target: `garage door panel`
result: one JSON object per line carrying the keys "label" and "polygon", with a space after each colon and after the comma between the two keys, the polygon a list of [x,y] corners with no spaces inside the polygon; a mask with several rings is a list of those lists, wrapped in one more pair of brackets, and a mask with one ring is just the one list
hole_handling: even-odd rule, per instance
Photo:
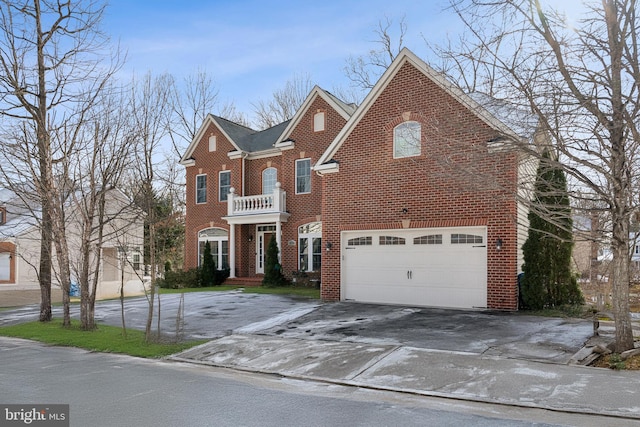
{"label": "garage door panel", "polygon": [[[342,279],[343,287],[343,298],[366,302],[469,308],[474,307],[486,307],[486,278],[487,274],[486,227],[462,227],[452,229],[388,230],[343,233],[343,243],[358,237],[369,237],[368,241],[372,245],[349,247],[343,245]],[[380,245],[380,241],[398,243],[399,239],[389,239],[379,236],[392,236],[404,239],[404,245],[394,244]],[[425,235],[441,235],[436,245],[432,239],[427,245]],[[414,238],[419,242],[426,244],[414,244]],[[456,244],[451,241],[462,242]]]}

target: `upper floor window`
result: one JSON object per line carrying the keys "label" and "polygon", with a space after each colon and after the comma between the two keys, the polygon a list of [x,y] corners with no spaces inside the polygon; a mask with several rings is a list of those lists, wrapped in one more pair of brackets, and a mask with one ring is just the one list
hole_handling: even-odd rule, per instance
{"label": "upper floor window", "polygon": [[421,127],[420,123],[413,121],[408,121],[403,123],[402,123],[395,127],[393,136],[394,158],[399,158],[417,156],[421,155]]}
{"label": "upper floor window", "polygon": [[139,252],[134,252],[132,255],[132,265],[133,269],[137,271],[140,270],[141,264],[141,253]]}
{"label": "upper floor window", "polygon": [[221,171],[219,174],[219,201],[227,201],[230,188],[231,188],[231,171]]}
{"label": "upper floor window", "polygon": [[216,137],[217,136],[213,135],[209,137],[208,144],[209,144],[208,148],[210,152],[212,152],[216,151]]}
{"label": "upper floor window", "polygon": [[275,185],[277,181],[277,168],[270,167],[265,169],[262,173],[262,194],[272,194],[275,188]]}
{"label": "upper floor window", "polygon": [[311,193],[311,159],[301,159],[296,161],[296,194]]}
{"label": "upper floor window", "polygon": [[325,130],[325,112],[321,111],[314,113],[313,124],[313,126],[314,132],[320,132]]}
{"label": "upper floor window", "polygon": [[205,173],[200,175],[196,175],[196,204],[207,203],[207,177]]}

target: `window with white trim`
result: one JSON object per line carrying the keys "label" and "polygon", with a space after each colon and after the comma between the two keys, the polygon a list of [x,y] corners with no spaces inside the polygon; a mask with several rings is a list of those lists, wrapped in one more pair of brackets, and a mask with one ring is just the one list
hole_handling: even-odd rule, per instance
{"label": "window with white trim", "polygon": [[221,171],[219,174],[219,201],[227,201],[229,192],[231,187],[231,171]]}
{"label": "window with white trim", "polygon": [[463,234],[451,234],[451,244],[483,244],[483,236],[479,235]]}
{"label": "window with white trim", "polygon": [[229,250],[228,233],[226,230],[217,228],[210,228],[199,231],[198,235],[198,266],[202,266],[206,242],[208,241],[210,246],[215,265],[218,270],[229,268]]}
{"label": "window with white trim", "polygon": [[379,245],[405,245],[405,239],[400,237],[392,236],[379,236]]}
{"label": "window with white trim", "polygon": [[262,194],[272,194],[275,188],[275,185],[277,181],[277,168],[270,167],[265,169],[262,173]]}
{"label": "window with white trim", "polygon": [[419,245],[428,244],[426,245],[435,244],[442,244],[443,242],[442,238],[442,234],[435,234],[433,235],[427,235],[414,238],[413,241],[414,245]]}
{"label": "window with white trim", "polygon": [[11,267],[11,254],[8,252],[2,252],[0,255],[0,281],[9,281],[11,276],[10,277]]}
{"label": "window with white trim", "polygon": [[325,116],[326,118],[325,112],[321,111],[314,113],[313,123],[314,131],[315,132],[320,132],[325,130]]}
{"label": "window with white trim", "polygon": [[348,246],[371,246],[372,244],[372,239],[371,235],[366,237],[361,237],[353,238],[348,240]]}
{"label": "window with white trim", "polygon": [[207,202],[207,174],[202,174],[200,175],[196,175],[196,204],[201,204]]}
{"label": "window with white trim", "polygon": [[393,147],[394,151],[393,156],[395,158],[400,158],[418,156],[421,154],[421,126],[419,122],[413,121],[408,121],[400,124],[395,127],[393,133]]}
{"label": "window with white trim", "polygon": [[322,247],[322,241],[321,237],[322,233],[322,226],[321,222],[313,222],[298,227],[298,242],[299,262],[298,269],[302,271],[318,271],[321,269]]}
{"label": "window with white trim", "polygon": [[139,252],[134,252],[132,255],[132,265],[133,269],[137,271],[140,270],[141,264],[141,253]]}
{"label": "window with white trim", "polygon": [[296,194],[303,194],[311,192],[311,159],[301,159],[295,161],[296,167]]}
{"label": "window with white trim", "polygon": [[209,136],[208,145],[209,152],[215,152],[216,150],[216,142],[217,144],[216,136],[214,135]]}

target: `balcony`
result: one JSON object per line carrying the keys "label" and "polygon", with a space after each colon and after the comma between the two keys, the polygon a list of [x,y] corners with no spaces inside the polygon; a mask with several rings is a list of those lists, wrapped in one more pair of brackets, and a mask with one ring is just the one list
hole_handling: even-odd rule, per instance
{"label": "balcony", "polygon": [[266,220],[275,214],[283,219],[282,215],[289,216],[286,212],[286,192],[281,188],[281,184],[277,182],[272,194],[267,194],[247,196],[236,196],[234,188],[230,188],[227,201],[228,207],[227,219],[240,217],[257,216],[262,217]]}

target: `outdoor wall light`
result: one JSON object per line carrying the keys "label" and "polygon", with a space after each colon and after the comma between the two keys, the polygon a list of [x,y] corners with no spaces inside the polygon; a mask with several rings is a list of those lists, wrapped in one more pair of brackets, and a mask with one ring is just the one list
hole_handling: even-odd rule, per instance
{"label": "outdoor wall light", "polygon": [[408,208],[403,208],[402,211],[403,214],[407,214],[408,212]]}
{"label": "outdoor wall light", "polygon": [[253,241],[253,236],[251,233],[248,237],[248,241],[251,242]]}
{"label": "outdoor wall light", "polygon": [[327,242],[326,245],[326,250],[329,251],[331,250],[332,246],[333,246],[331,242]]}
{"label": "outdoor wall light", "polygon": [[496,241],[496,250],[499,251],[502,249],[503,245],[503,240],[500,238],[499,237]]}

